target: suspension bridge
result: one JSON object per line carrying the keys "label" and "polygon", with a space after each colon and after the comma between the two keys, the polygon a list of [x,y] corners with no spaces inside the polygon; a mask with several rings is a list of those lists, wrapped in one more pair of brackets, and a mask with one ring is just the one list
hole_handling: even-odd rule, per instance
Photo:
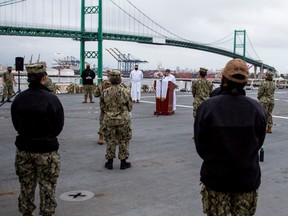
{"label": "suspension bridge", "polygon": [[[210,43],[202,43],[186,39],[165,28],[154,21],[138,8],[129,0],[108,0],[104,1],[100,0],[52,0],[48,2],[43,0],[2,0],[0,3],[0,35],[15,36],[48,37],[69,38],[80,42],[80,71],[84,70],[85,58],[98,58],[98,79],[102,79],[103,59],[103,40],[110,40],[132,42],[147,44],[162,45],[179,47],[198,50],[233,58],[239,58],[243,59],[248,63],[254,66],[255,74],[258,66],[262,74],[263,70],[276,71],[273,66],[263,63],[258,56],[245,30],[236,30],[232,34]],[[87,51],[85,48],[85,42],[98,42],[98,50]],[[247,38],[252,48],[251,51],[256,54],[256,58],[251,57],[246,45]],[[230,48],[233,42],[233,50],[221,47],[224,44],[230,44]]]}

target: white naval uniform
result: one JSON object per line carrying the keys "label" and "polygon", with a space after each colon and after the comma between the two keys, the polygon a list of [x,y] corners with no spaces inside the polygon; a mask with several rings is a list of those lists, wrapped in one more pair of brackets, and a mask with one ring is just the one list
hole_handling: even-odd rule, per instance
{"label": "white naval uniform", "polygon": [[143,74],[141,70],[137,69],[139,70],[135,70],[131,71],[130,75],[131,91],[131,96],[133,101],[136,101],[141,99],[141,86],[143,78]]}

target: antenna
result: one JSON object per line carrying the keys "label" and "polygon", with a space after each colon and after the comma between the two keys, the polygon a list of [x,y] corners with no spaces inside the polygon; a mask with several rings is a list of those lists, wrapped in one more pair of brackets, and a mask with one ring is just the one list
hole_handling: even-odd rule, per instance
{"label": "antenna", "polygon": [[32,53],[30,60],[30,64],[32,64],[33,55]]}

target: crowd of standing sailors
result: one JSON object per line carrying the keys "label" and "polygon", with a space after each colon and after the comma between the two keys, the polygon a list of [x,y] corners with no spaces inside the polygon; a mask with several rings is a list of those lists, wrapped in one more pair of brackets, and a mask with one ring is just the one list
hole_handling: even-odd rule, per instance
{"label": "crowd of standing sailors", "polygon": [[[206,79],[207,68],[200,68],[199,72],[200,78],[192,83],[194,127],[194,142],[198,153],[203,161],[200,173],[200,180],[203,185],[201,190],[204,213],[210,216],[215,215],[254,215],[256,210],[258,193],[260,185],[261,173],[258,154],[267,133],[272,133],[275,84],[271,73],[267,73],[265,81],[260,85],[257,97],[259,101],[246,97],[245,88],[249,75],[249,70],[246,63],[240,59],[233,59],[227,63],[223,71],[220,87],[212,91],[212,83]],[[15,165],[16,173],[19,179],[21,190],[18,201],[19,212],[26,216],[33,216],[36,207],[34,203],[35,189],[38,182],[40,186],[40,214],[44,216],[52,216],[57,206],[55,195],[57,179],[59,175],[60,166],[59,143],[57,137],[61,132],[64,126],[64,110],[59,99],[47,86],[48,80],[45,64],[35,63],[26,66],[28,76],[29,88],[16,96],[11,106],[12,122],[18,134],[15,143],[17,147]],[[141,103],[141,83],[143,79],[143,74],[136,64],[130,75],[130,86],[123,84],[121,77],[121,71],[117,70],[108,71],[108,79],[103,81],[96,86],[96,91],[92,87],[95,74],[88,64],[82,74],[83,83],[85,90],[83,103],[94,103],[93,96],[100,98],[100,108],[98,145],[107,142],[104,167],[109,170],[113,170],[113,160],[116,156],[116,150],[118,145],[118,158],[120,162],[120,169],[124,170],[133,166],[128,160],[130,154],[129,145],[132,135],[131,112],[133,108],[133,103]],[[2,75],[2,82],[5,87],[2,102],[11,102],[11,85],[16,82],[9,66],[7,71]],[[175,77],[166,69],[162,79],[176,83]],[[173,110],[176,111],[176,95],[174,90]]]}

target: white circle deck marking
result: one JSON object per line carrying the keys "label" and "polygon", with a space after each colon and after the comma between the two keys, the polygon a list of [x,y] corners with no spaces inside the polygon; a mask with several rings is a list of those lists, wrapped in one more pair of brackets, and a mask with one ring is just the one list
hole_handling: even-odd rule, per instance
{"label": "white circle deck marking", "polygon": [[92,198],[93,196],[94,198],[94,193],[90,192],[91,191],[80,190],[76,190],[74,191],[69,191],[64,193],[60,195],[60,199],[64,200],[65,201],[84,201]]}

